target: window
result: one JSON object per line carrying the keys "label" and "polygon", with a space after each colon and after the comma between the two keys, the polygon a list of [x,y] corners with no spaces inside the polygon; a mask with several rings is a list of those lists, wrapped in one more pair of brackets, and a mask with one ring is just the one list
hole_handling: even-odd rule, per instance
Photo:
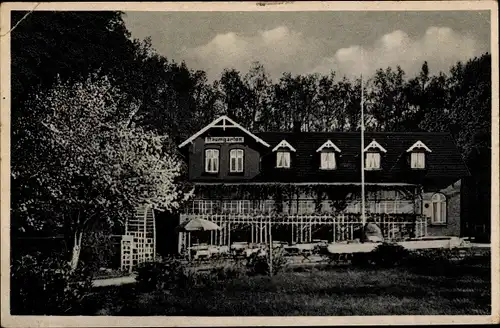
{"label": "window", "polygon": [[290,152],[296,152],[296,149],[285,140],[282,140],[279,144],[274,147],[272,151],[277,153],[276,160],[276,167],[279,168],[290,168]]}
{"label": "window", "polygon": [[275,209],[275,207],[274,200],[265,200],[261,202],[261,211],[263,211],[265,213],[270,213],[274,211]]}
{"label": "window", "polygon": [[298,204],[297,214],[303,215],[304,214],[313,214],[315,211],[315,201],[313,200],[299,200]]}
{"label": "window", "polygon": [[225,200],[222,205],[223,211],[228,213],[235,214],[246,214],[250,213],[253,209],[252,204],[252,202],[248,200]]}
{"label": "window", "polygon": [[276,167],[279,168],[290,168],[290,152],[286,151],[278,151],[277,154],[277,162]]}
{"label": "window", "polygon": [[239,173],[243,172],[244,168],[244,159],[243,161],[244,155],[244,151],[241,149],[232,149],[230,152],[230,172],[233,173]]}
{"label": "window", "polygon": [[336,163],[335,152],[341,153],[339,152],[341,152],[339,148],[330,140],[328,140],[316,150],[321,153],[320,162],[320,168],[324,170],[329,170],[336,169]]}
{"label": "window", "polygon": [[326,170],[331,170],[336,168],[335,153],[330,151],[323,151],[321,154],[321,169]]}
{"label": "window", "polygon": [[425,168],[425,153],[421,152],[413,152],[415,153],[411,153],[411,168],[414,169],[421,169]]}
{"label": "window", "polygon": [[434,224],[445,224],[446,222],[446,198],[443,194],[439,193],[437,193],[432,196],[431,203],[432,208],[431,217],[431,222]]}
{"label": "window", "polygon": [[188,208],[189,214],[210,214],[215,213],[216,202],[211,200],[195,200],[191,203],[191,207],[189,210]]}
{"label": "window", "polygon": [[205,171],[208,173],[218,173],[219,171],[219,150],[215,149],[207,149],[205,152]]}
{"label": "window", "polygon": [[365,170],[375,170],[380,169],[380,153],[371,152],[367,152],[365,156]]}
{"label": "window", "polygon": [[223,211],[226,212],[234,214],[239,212],[238,211],[239,204],[237,200],[227,200],[223,202]]}
{"label": "window", "polygon": [[425,167],[425,153],[427,152],[431,153],[432,151],[420,140],[415,143],[409,148],[406,150],[411,153],[410,161],[410,165],[412,169],[424,169]]}

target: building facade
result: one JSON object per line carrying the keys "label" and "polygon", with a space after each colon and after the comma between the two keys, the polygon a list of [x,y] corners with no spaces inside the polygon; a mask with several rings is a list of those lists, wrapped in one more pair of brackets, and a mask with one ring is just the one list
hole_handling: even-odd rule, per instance
{"label": "building facade", "polygon": [[[361,161],[364,161],[366,217],[377,220],[388,240],[429,235],[460,235],[460,180],[468,175],[468,171],[451,136],[446,133],[416,133],[381,132],[365,133],[365,149],[361,150],[360,132],[271,132],[253,133],[227,116],[223,115],[178,145],[188,164],[188,178],[195,186],[196,197],[186,205],[181,214],[181,221],[197,218],[208,219],[218,224],[223,229],[199,236],[200,242],[216,245],[230,245],[235,242],[265,243],[270,229],[275,240],[291,243],[303,243],[319,240],[334,242],[354,239],[361,226]],[[186,233],[180,233],[179,252],[186,247]]]}

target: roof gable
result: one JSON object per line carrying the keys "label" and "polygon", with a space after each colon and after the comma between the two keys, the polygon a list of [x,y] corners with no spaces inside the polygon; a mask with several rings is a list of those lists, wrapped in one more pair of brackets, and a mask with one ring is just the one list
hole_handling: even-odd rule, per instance
{"label": "roof gable", "polygon": [[275,146],[272,150],[274,152],[278,150],[280,148],[287,148],[294,152],[296,152],[296,149],[292,146],[286,140],[282,140],[280,143]]}
{"label": "roof gable", "polygon": [[406,150],[406,152],[410,152],[414,150],[416,148],[420,148],[424,149],[428,152],[433,152],[421,141],[419,140],[416,142],[410,147]]}
{"label": "roof gable", "polygon": [[187,139],[179,145],[179,149],[194,141],[198,137],[207,131],[212,128],[221,128],[225,130],[227,128],[236,128],[242,131],[266,147],[270,147],[270,145],[262,139],[257,136],[237,123],[235,121],[224,115],[216,119],[212,122]]}
{"label": "roof gable", "polygon": [[331,140],[328,140],[316,150],[316,152],[320,152],[321,151],[325,148],[331,148],[338,152],[342,152],[341,151]]}
{"label": "roof gable", "polygon": [[372,148],[376,148],[385,153],[388,151],[383,147],[374,139],[373,138],[372,142],[365,147],[364,152],[365,152]]}

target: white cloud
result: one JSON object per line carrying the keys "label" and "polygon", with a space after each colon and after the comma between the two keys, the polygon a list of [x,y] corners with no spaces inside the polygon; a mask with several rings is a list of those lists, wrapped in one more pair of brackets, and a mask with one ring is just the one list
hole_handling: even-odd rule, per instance
{"label": "white cloud", "polygon": [[257,61],[261,62],[272,77],[278,77],[285,71],[291,71],[295,73],[304,73],[316,64],[318,59],[317,53],[321,50],[321,44],[317,40],[307,39],[299,32],[293,31],[284,26],[280,26],[271,30],[259,31],[254,35],[241,35],[231,32],[224,34],[219,34],[207,43],[198,47],[182,49],[182,57],[191,66],[205,70],[210,78],[218,78],[224,68],[235,68],[243,72],[247,72],[252,62]]}
{"label": "white cloud", "polygon": [[395,67],[399,64],[409,77],[415,75],[420,69],[424,61],[428,61],[432,72],[446,71],[459,60],[466,60],[474,56],[479,55],[476,41],[471,37],[459,34],[447,27],[430,27],[420,39],[411,39],[404,31],[398,30],[384,35],[369,47],[353,46],[337,50],[333,56],[321,59],[320,63],[310,71],[315,72],[323,72],[331,70],[337,71],[340,75],[353,76],[358,76],[362,73],[370,75],[378,68]]}
{"label": "white cloud", "polygon": [[277,78],[287,71],[297,74],[318,72],[324,74],[334,70],[338,75],[357,76],[361,73],[372,74],[376,69],[399,65],[411,76],[417,73],[424,61],[428,60],[431,72],[446,71],[458,60],[466,60],[479,54],[476,40],[470,36],[462,35],[447,27],[429,27],[423,36],[416,39],[410,38],[404,31],[398,30],[385,34],[368,46],[354,45],[336,50],[328,49],[327,43],[323,40],[306,37],[301,33],[290,29],[285,26],[280,26],[270,30],[259,31],[252,35],[242,35],[232,32],[217,35],[206,44],[193,48],[183,49],[182,56],[190,66],[205,70],[210,79],[218,78],[224,68],[235,68],[245,73],[253,61],[260,61],[273,78]]}

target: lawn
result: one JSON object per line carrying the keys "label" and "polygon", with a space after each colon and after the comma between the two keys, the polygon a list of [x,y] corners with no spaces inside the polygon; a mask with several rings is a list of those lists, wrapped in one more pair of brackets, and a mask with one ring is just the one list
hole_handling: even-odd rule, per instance
{"label": "lawn", "polygon": [[358,315],[483,315],[490,313],[490,267],[488,261],[484,260],[480,263],[460,264],[452,265],[441,271],[428,272],[423,267],[418,270],[402,268],[381,269],[373,268],[366,269],[350,267],[336,268],[296,268],[291,271],[283,272],[272,278],[265,276],[239,277],[212,285],[168,292],[164,291],[142,292],[134,285],[129,285],[97,289],[92,302],[99,307],[95,314],[106,315],[149,315],[226,316],[274,316],[325,315],[329,316]]}

